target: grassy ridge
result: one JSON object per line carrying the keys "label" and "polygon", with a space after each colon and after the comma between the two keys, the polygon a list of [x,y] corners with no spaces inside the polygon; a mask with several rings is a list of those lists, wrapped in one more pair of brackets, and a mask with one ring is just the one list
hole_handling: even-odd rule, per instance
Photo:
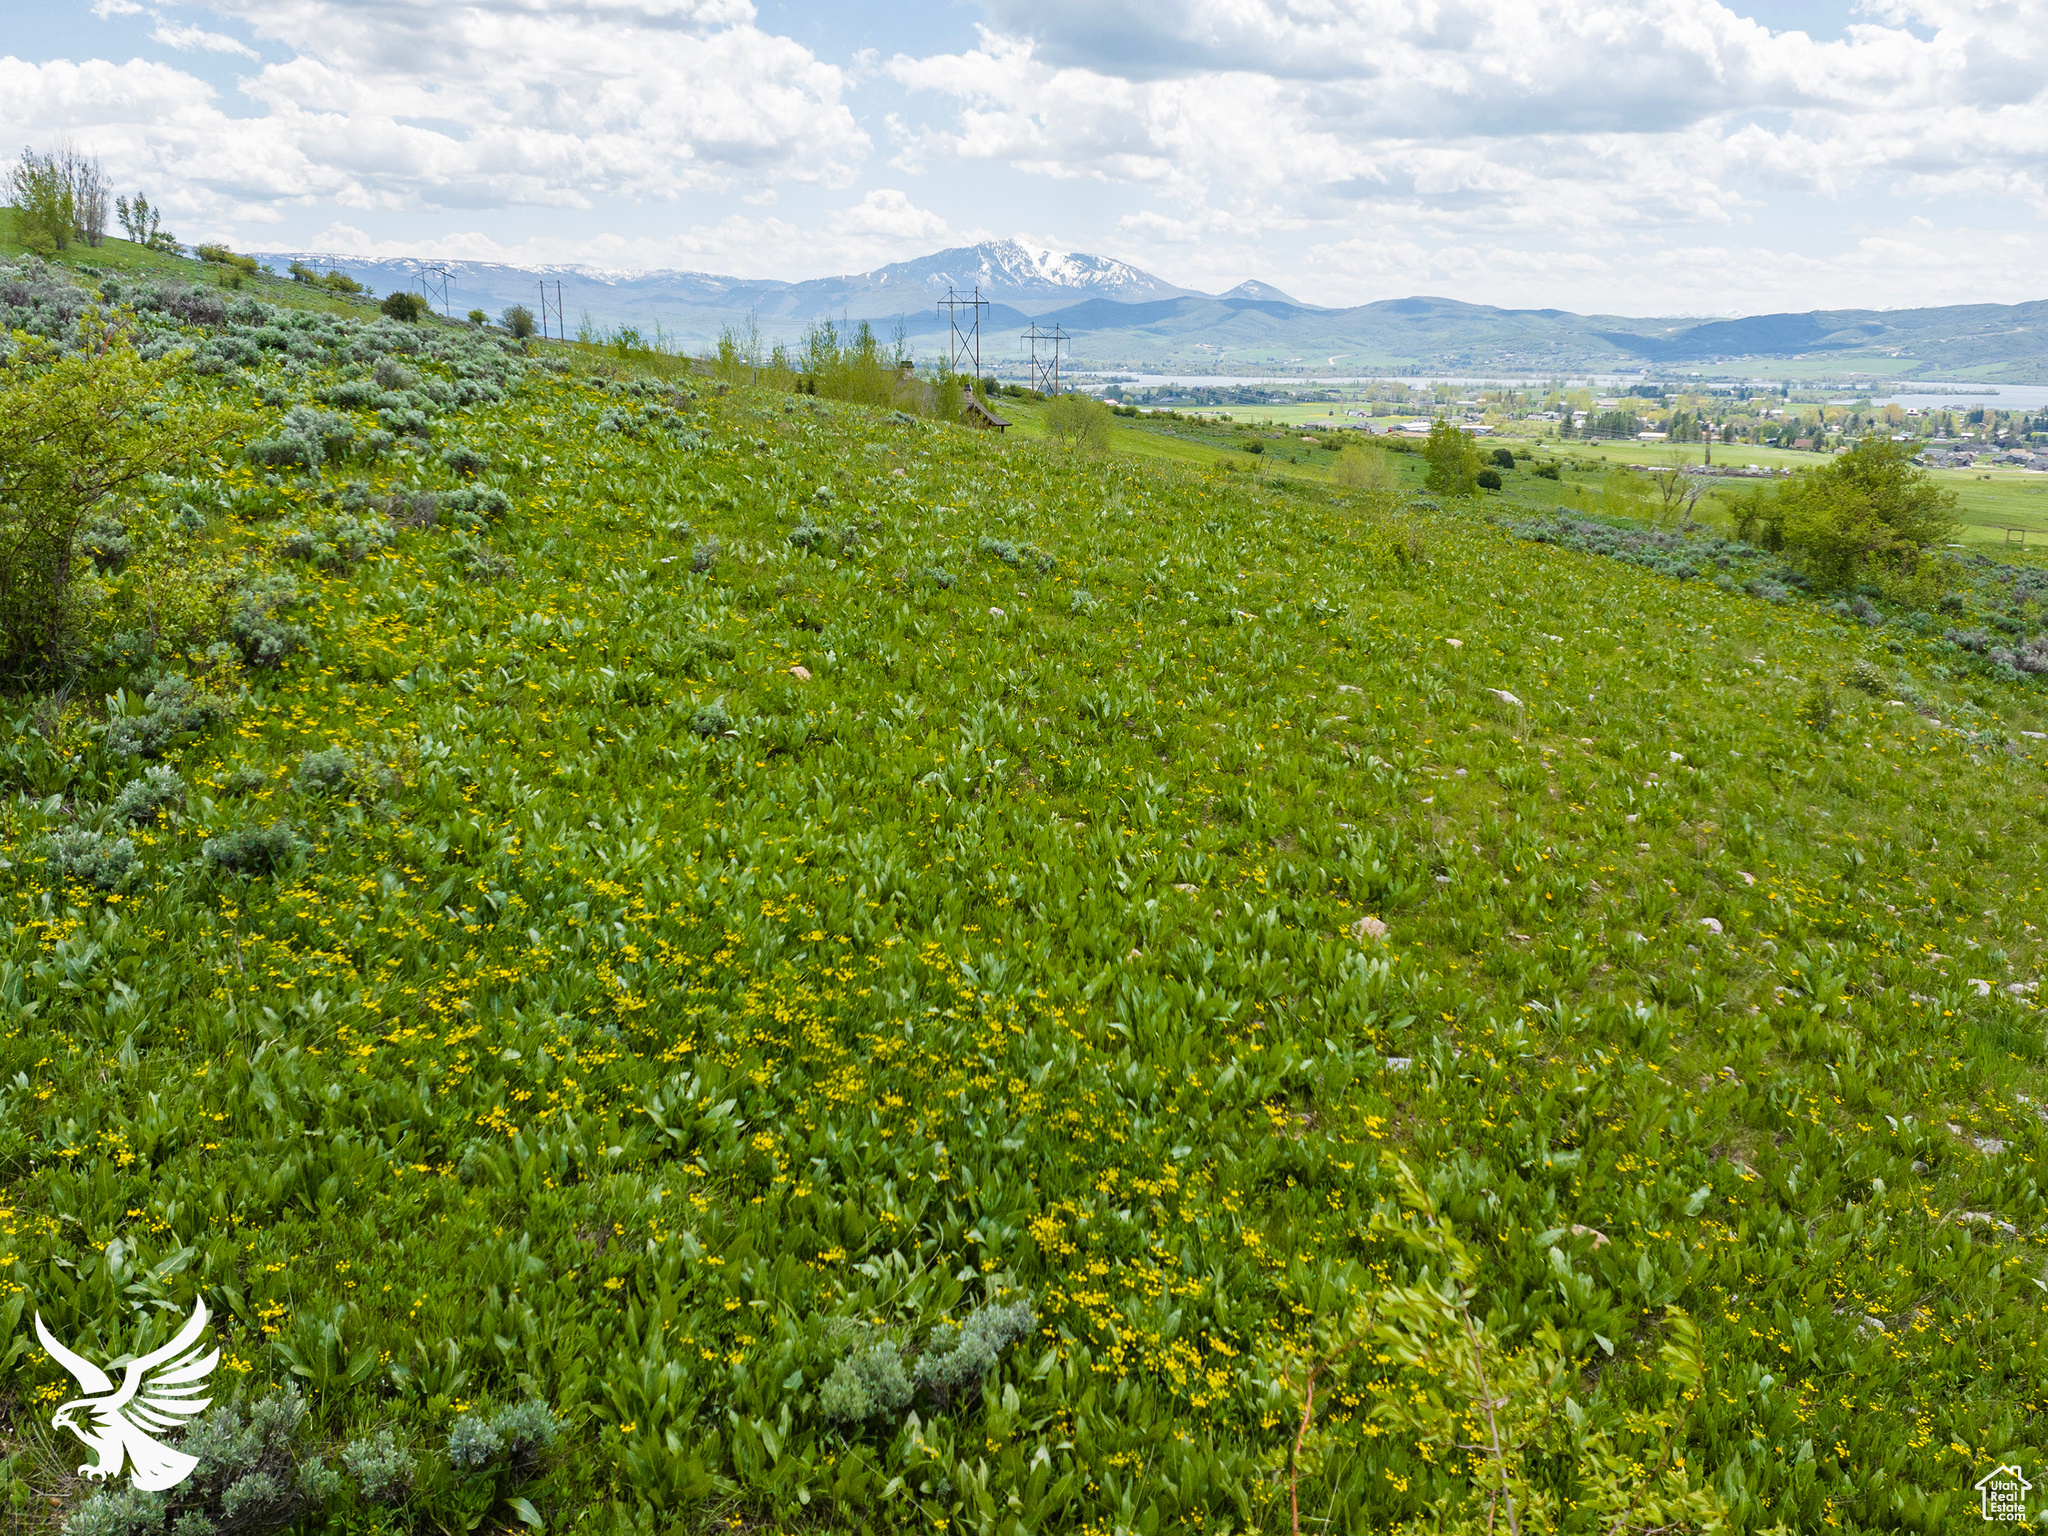
{"label": "grassy ridge", "polygon": [[[1425,1221],[1462,1235],[1495,1363],[1533,1360],[1549,1327],[1567,1372],[1533,1394],[1514,1474],[1557,1512],[1592,1498],[1588,1434],[1673,1454],[1711,1529],[1942,1529],[1996,1459],[2039,1459],[2040,1056],[2037,909],[2043,712],[2033,694],[1937,677],[1919,643],[1878,651],[1855,626],[1517,540],[1457,511],[1364,507],[1245,474],[1063,458],[1038,446],[743,392],[686,403],[690,435],[615,431],[624,396],[544,374],[437,431],[484,449],[511,499],[484,582],[444,530],[416,531],[313,586],[306,657],[250,684],[229,726],[169,752],[193,798],[142,843],[143,879],[113,896],[51,878],[45,836],[114,798],[139,765],[109,752],[78,701],[10,746],[0,1116],[12,1284],[81,1345],[126,1310],[215,1305],[237,1380],[304,1386],[323,1436],[387,1425],[427,1447],[476,1404],[545,1397],[572,1426],[558,1465],[526,1495],[552,1526],[659,1529],[711,1519],[826,1529],[1287,1529],[1290,1497],[1328,1528],[1484,1522],[1498,1459],[1419,1436],[1399,1405],[1421,1391],[1476,1414],[1441,1340],[1417,1324],[1344,1352],[1331,1329],[1445,1266]],[[851,1423],[826,1411],[834,1371],[878,1341],[935,1354],[935,1327],[1023,1298],[1037,1324],[973,1389]],[[325,517],[318,485],[231,468],[161,494],[199,499],[222,540]],[[305,847],[277,876],[245,879],[210,866],[204,843],[282,820]],[[28,1437],[69,1385],[42,1356],[16,1350],[11,1432]],[[425,1497],[408,1511],[337,1506],[342,1529],[426,1528],[469,1516]],[[1801,718],[1814,687],[1864,664],[1875,684],[1818,731]],[[41,1508],[56,1454],[25,1448],[12,1463],[19,1509]],[[1429,1202],[1402,1214],[1404,1162]],[[1320,1404],[1294,1453],[1311,1368]],[[345,754],[338,783],[306,757]]]}

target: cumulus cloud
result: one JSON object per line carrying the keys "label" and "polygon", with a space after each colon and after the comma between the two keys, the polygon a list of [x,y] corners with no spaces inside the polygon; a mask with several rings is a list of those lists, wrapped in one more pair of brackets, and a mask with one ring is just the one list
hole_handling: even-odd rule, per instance
{"label": "cumulus cloud", "polygon": [[[0,60],[0,132],[19,142],[64,132],[98,149],[118,177],[151,176],[154,192],[178,217],[245,218],[317,201],[358,209],[440,209],[516,205],[585,207],[608,195],[666,201],[692,192],[757,193],[783,183],[846,187],[868,154],[869,139],[843,100],[845,75],[790,39],[760,29],[748,0],[473,0],[455,8],[419,0],[217,0],[209,7],[283,55],[236,82],[245,103],[226,101],[209,85],[166,64]],[[258,55],[243,42],[195,25],[161,20],[153,37],[170,47]],[[104,15],[133,12],[124,0],[102,0]]]}
{"label": "cumulus cloud", "polygon": [[[952,162],[1001,163],[1020,175],[1121,186],[1141,207],[1118,222],[1126,256],[1182,259],[1193,245],[1197,269],[1272,270],[1255,252],[1281,247],[1309,273],[1351,288],[1445,280],[1518,288],[1517,272],[1575,284],[1625,249],[1636,259],[1688,241],[1727,251],[1728,231],[1810,224],[1818,211],[1903,199],[1996,199],[2034,215],[2048,139],[2048,7],[2039,0],[1868,0],[1838,38],[1770,26],[1768,9],[1685,0],[1189,0],[1168,9],[1134,0],[982,0],[987,19],[975,47],[932,57],[897,56],[881,67],[931,111],[893,124],[897,165],[910,173]],[[1357,229],[1400,230],[1398,239],[1358,238]]]}

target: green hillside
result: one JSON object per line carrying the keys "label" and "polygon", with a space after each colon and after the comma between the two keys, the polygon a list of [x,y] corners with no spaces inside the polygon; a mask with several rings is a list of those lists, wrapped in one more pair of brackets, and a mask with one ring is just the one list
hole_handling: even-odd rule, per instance
{"label": "green hillside", "polygon": [[[115,283],[165,374],[137,430],[237,432],[101,509],[78,548],[92,571],[71,673],[9,699],[0,848],[3,1492],[17,1530],[666,1531],[1871,1531],[1973,1528],[1977,1477],[2043,1459],[2041,873],[2048,688],[1987,658],[1982,629],[2036,633],[2048,592],[2029,566],[1967,565],[1939,619],[1786,593],[1756,552],[1622,522],[1587,492],[1583,529],[1512,524],[1563,494],[1517,467],[1502,501],[1338,493],[1312,448],[1286,469],[1127,421],[1107,455],[1069,454],[1021,423],[1002,437],[637,360],[253,304],[181,329],[155,289]],[[224,1351],[192,1481],[166,1497],[93,1491],[53,1413],[78,1387],[36,1343],[31,1318],[95,1361],[161,1346],[202,1300]],[[15,420],[52,369],[18,336],[0,384]],[[20,278],[7,314],[54,316],[47,280]]]}

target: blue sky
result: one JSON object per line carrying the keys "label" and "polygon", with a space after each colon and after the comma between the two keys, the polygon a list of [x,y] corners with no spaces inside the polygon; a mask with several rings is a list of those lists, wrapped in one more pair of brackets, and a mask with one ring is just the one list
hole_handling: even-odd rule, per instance
{"label": "blue sky", "polygon": [[1698,314],[2048,298],[2043,259],[2048,196],[2048,0],[1730,0],[1177,0],[902,0],[888,5],[768,0],[99,0],[11,12],[0,42],[0,135],[42,147],[67,139],[101,157],[120,188],[148,191],[182,239],[222,238],[240,247],[666,267],[792,278],[853,271],[990,236],[1116,256],[1187,286],[1219,290],[1253,277],[1325,304],[1434,293],[1492,303],[1638,314]]}

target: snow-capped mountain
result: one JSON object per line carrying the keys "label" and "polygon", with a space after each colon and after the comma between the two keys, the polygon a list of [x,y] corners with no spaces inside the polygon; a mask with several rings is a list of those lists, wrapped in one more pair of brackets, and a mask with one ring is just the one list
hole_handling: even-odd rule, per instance
{"label": "snow-capped mountain", "polygon": [[1195,294],[1114,258],[1029,247],[1011,239],[946,250],[916,260],[892,264],[852,278],[826,280],[881,291],[913,287],[926,294],[942,295],[949,286],[960,292],[979,287],[985,298],[1023,308],[1044,301],[1068,303],[1087,298],[1105,298],[1128,303]]}
{"label": "snow-capped mountain", "polygon": [[396,290],[436,291],[427,275],[444,270],[449,274],[448,305],[458,314],[478,307],[493,315],[517,302],[539,311],[543,283],[551,305],[558,285],[566,321],[572,333],[585,313],[598,330],[631,323],[646,330],[658,323],[686,338],[704,338],[752,311],[767,332],[790,338],[818,319],[870,319],[888,328],[899,315],[913,332],[929,329],[935,300],[948,291],[979,292],[1002,312],[991,312],[988,321],[1005,325],[1086,299],[1144,302],[1194,294],[1115,258],[1049,251],[1006,240],[946,250],[864,273],[794,282],[738,278],[685,270],[620,271],[585,265],[515,266],[484,262],[358,257],[331,253],[263,252],[278,270],[297,259],[322,271],[339,269],[380,293]]}

